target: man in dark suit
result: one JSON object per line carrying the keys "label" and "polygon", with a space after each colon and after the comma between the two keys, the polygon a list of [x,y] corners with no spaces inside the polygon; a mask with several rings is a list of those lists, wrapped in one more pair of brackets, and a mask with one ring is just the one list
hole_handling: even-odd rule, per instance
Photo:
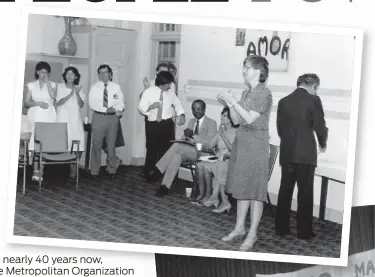
{"label": "man in dark suit", "polygon": [[280,140],[280,163],[282,171],[281,183],[278,196],[277,210],[275,224],[276,234],[281,235],[285,235],[290,233],[290,215],[291,203],[295,184],[297,181],[298,193],[297,202],[298,206],[297,213],[297,236],[301,239],[309,239],[315,236],[313,232],[313,209],[314,179],[315,169],[317,165],[317,147],[314,132],[316,134],[321,152],[325,152],[327,144],[328,130],[324,117],[323,107],[320,99],[316,94],[320,84],[319,77],[315,74],[304,74],[298,78],[297,84],[298,88],[294,92],[280,100],[278,104],[277,117],[277,129]]}
{"label": "man in dark suit", "polygon": [[202,150],[208,150],[211,141],[215,136],[217,132],[217,122],[205,115],[206,105],[204,101],[200,100],[195,100],[192,104],[192,111],[194,118],[189,120],[187,127],[184,131],[183,140],[188,140],[191,144],[176,142],[173,144],[158,162],[152,175],[150,175],[149,180],[155,181],[160,179],[164,173],[164,176],[161,185],[157,192],[157,197],[162,197],[168,193],[174,179],[183,161],[195,161],[197,157],[197,148],[193,145],[198,143],[202,144]]}

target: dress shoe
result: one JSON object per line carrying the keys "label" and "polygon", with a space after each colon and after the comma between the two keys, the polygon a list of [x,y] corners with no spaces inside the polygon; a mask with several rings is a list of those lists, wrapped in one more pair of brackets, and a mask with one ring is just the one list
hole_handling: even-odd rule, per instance
{"label": "dress shoe", "polygon": [[122,159],[118,159],[116,166],[116,171],[119,167],[119,166],[123,164],[123,163]]}
{"label": "dress shoe", "polygon": [[230,203],[227,204],[223,205],[220,205],[222,206],[215,208],[217,209],[212,210],[212,212],[217,213],[222,213],[226,212],[229,213],[232,207]]}
{"label": "dress shoe", "polygon": [[114,180],[116,176],[117,175],[113,174],[108,173],[107,176],[108,180],[112,181],[113,180]]}
{"label": "dress shoe", "polygon": [[235,230],[234,229],[231,233],[221,239],[226,242],[227,242],[236,240],[241,239],[246,235],[246,231],[244,230],[239,230],[241,231]]}
{"label": "dress shoe", "polygon": [[257,240],[257,237],[255,236],[250,236],[248,235],[244,242],[240,247],[240,251],[248,251],[252,249]]}
{"label": "dress shoe", "polygon": [[216,206],[215,207],[216,209],[219,205],[219,201],[220,200],[216,199],[211,200],[209,199],[205,201],[202,201],[203,206],[208,207]]}
{"label": "dress shoe", "polygon": [[277,231],[275,232],[277,236],[279,236],[283,237],[291,234],[290,230],[286,231]]}
{"label": "dress shoe", "polygon": [[99,174],[94,175],[90,174],[86,176],[87,179],[93,181],[97,180],[102,176],[99,176]]}
{"label": "dress shoe", "polygon": [[157,197],[162,197],[168,194],[169,190],[165,185],[161,185],[158,190],[156,194]]}
{"label": "dress shoe", "polygon": [[195,199],[194,201],[197,202],[201,202],[204,197],[204,195],[199,194]]}
{"label": "dress shoe", "polygon": [[316,234],[315,233],[311,233],[310,235],[301,234],[297,234],[297,238],[303,240],[307,240],[312,239],[316,237]]}

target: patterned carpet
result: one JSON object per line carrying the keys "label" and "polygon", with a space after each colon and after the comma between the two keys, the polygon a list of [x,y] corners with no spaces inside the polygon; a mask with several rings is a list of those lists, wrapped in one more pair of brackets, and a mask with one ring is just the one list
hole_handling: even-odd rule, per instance
{"label": "patterned carpet", "polygon": [[[67,168],[53,168],[46,168],[46,175],[42,193],[38,194],[36,183],[28,182],[26,195],[22,195],[21,187],[22,179],[18,180],[14,234],[21,236],[29,236],[55,238],[87,240],[184,247],[227,250],[237,250],[241,242],[231,243],[222,242],[220,238],[231,230],[235,223],[235,211],[228,214],[214,214],[207,208],[191,204],[184,194],[185,188],[191,184],[180,180],[173,186],[170,194],[161,199],[155,197],[156,184],[145,183],[140,167],[120,166],[117,178],[113,180],[102,178],[95,180],[89,180],[83,171],[80,180],[80,187],[77,191],[73,183],[66,183]],[[295,215],[292,216],[292,235],[283,238],[275,237],[273,229],[273,216],[270,210],[266,211],[259,227],[259,238],[253,250],[255,252],[332,257],[339,257],[341,240],[341,225],[330,222],[315,222],[315,230],[318,236],[310,241],[299,240],[295,237],[296,227]]]}

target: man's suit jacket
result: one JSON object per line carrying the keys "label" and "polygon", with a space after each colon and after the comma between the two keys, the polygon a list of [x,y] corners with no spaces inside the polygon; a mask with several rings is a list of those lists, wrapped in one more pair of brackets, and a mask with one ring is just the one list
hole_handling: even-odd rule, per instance
{"label": "man's suit jacket", "polygon": [[[196,137],[195,142],[198,143],[202,143],[203,149],[208,151],[210,143],[217,133],[217,125],[216,121],[206,116],[205,117],[202,123],[199,124],[201,124],[198,135]],[[198,119],[194,118],[189,120],[187,127],[188,128],[194,131],[194,127],[196,123],[197,120]]]}
{"label": "man's suit jacket", "polygon": [[278,104],[277,117],[277,129],[280,140],[280,164],[283,165],[291,163],[299,163],[317,165],[317,147],[314,132],[315,130],[320,147],[325,148],[327,143],[328,131],[324,117],[324,112],[322,103],[319,97],[308,93],[308,91],[302,88],[298,88],[289,95],[281,99]]}

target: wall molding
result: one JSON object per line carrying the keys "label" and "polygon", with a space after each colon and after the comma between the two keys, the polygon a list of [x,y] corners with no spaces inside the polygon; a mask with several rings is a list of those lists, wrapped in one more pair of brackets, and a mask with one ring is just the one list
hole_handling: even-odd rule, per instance
{"label": "wall molding", "polygon": [[[344,120],[349,120],[350,118],[350,113],[335,111],[326,110],[325,112],[325,116],[328,118]],[[201,97],[199,98],[204,101],[207,105],[222,106],[217,100],[209,98]],[[186,100],[189,102],[192,102],[198,98],[194,96],[187,96]],[[277,112],[277,105],[273,105],[272,108],[272,112]]]}
{"label": "wall molding", "polygon": [[[208,81],[188,80],[187,84],[184,86],[184,90],[186,101],[191,102],[199,98],[206,102],[207,105],[217,106],[221,106],[221,105],[216,98],[217,91],[221,89],[224,90],[231,89],[236,98],[239,100],[241,93],[245,88],[243,84],[238,83],[224,82]],[[326,118],[336,119],[348,121],[350,120],[351,101],[351,92],[337,89],[326,89],[322,88],[318,93],[322,101]],[[272,112],[277,112],[278,101],[292,92],[296,88],[289,86],[269,86],[273,95],[273,103]]]}
{"label": "wall molding", "polygon": [[[188,80],[186,85],[194,86],[211,87],[216,87],[232,89],[246,89],[246,86],[244,84],[236,82],[213,81],[199,80]],[[351,90],[336,89],[328,88],[319,88],[319,95],[341,97],[351,97],[352,93]],[[295,86],[279,85],[268,85],[269,89],[272,91],[284,92],[289,94],[297,88]]]}

